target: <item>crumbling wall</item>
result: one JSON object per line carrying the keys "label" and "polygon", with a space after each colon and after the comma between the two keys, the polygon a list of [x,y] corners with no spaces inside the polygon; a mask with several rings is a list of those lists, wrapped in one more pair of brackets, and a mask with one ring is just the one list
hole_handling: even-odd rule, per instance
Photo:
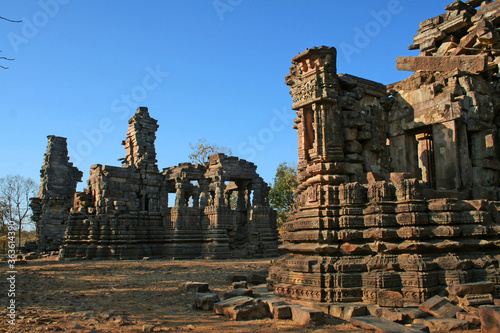
{"label": "crumbling wall", "polygon": [[77,183],[80,181],[83,174],[69,162],[66,139],[62,137],[52,136],[48,137],[47,153],[44,156],[44,161],[40,172],[41,180],[38,197],[31,199],[30,207],[32,208],[33,214],[32,219],[36,222],[38,240],[37,245],[39,250],[44,251],[58,250],[62,243],[63,238],[67,225],[70,209],[73,205],[73,197],[76,190]]}

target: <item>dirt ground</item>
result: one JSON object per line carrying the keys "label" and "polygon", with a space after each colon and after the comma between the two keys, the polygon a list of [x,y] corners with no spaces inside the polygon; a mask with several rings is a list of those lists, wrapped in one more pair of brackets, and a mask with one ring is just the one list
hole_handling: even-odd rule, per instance
{"label": "dirt ground", "polygon": [[[325,325],[314,327],[301,327],[289,320],[274,320],[232,321],[213,312],[192,309],[194,294],[178,292],[178,284],[187,281],[208,282],[211,290],[219,293],[229,290],[230,283],[226,275],[233,273],[247,273],[268,269],[270,263],[269,259],[248,260],[153,260],[121,261],[56,261],[54,256],[39,260],[31,260],[25,265],[17,265],[16,288],[16,306],[17,316],[15,326],[9,325],[6,310],[9,301],[7,297],[8,283],[4,277],[0,282],[0,300],[2,311],[0,322],[0,331],[13,332],[45,332],[49,331],[74,332],[142,332],[144,325],[156,325],[154,332],[336,332],[363,332],[342,321],[332,319]],[[2,262],[2,276],[6,276],[7,264]]]}

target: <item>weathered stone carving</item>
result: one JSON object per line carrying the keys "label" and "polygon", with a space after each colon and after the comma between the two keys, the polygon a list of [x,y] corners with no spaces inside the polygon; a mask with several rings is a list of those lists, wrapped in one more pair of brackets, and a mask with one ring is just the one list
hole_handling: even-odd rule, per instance
{"label": "weathered stone carving", "polygon": [[[58,246],[62,243],[63,234],[66,229],[61,255],[64,259],[81,258],[140,258],[144,257],[187,258],[205,257],[210,258],[277,256],[278,247],[275,211],[269,206],[268,197],[269,187],[258,175],[254,164],[241,159],[220,154],[212,155],[207,163],[195,165],[185,163],[158,171],[154,142],[158,122],[150,117],[147,108],[141,107],[130,120],[126,139],[123,143],[126,150],[126,157],[122,159],[123,167],[118,167],[96,164],[91,167],[90,177],[85,191],[76,193],[73,199],[77,178],[68,179],[64,174],[54,173],[58,180],[67,191],[65,218],[69,221],[59,229]],[[59,172],[61,167],[50,159],[49,151],[54,151],[50,143],[42,173],[42,186],[46,185],[43,171],[55,167]],[[32,205],[45,212],[49,209],[42,196]],[[81,177],[81,173],[74,171],[72,175]],[[44,218],[51,222],[52,214]],[[67,151],[63,152],[67,163]]]}
{"label": "weathered stone carving", "polygon": [[[497,32],[500,2],[485,3],[477,9],[480,3],[456,1],[446,8],[447,13],[423,22],[411,48],[420,48],[422,57],[400,59],[397,64],[401,69],[419,70],[408,79],[385,87],[377,83],[348,75],[336,73],[335,49],[323,46],[309,49],[293,58],[289,73],[285,79],[293,99],[293,109],[298,113],[294,128],[298,131],[299,185],[296,191],[297,205],[284,226],[283,247],[289,253],[282,259],[275,261],[270,271],[269,283],[280,296],[326,302],[364,301],[375,304],[380,290],[400,292],[405,304],[419,304],[452,285],[485,280],[493,282],[499,290],[500,231],[498,211],[500,196],[499,169],[500,82],[497,53],[500,43]],[[315,272],[311,267],[328,261],[328,268]],[[319,283],[310,285],[311,278]]]}

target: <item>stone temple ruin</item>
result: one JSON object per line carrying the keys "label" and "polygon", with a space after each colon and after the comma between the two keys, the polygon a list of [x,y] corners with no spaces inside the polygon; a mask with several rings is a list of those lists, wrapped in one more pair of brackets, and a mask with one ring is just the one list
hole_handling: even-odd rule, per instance
{"label": "stone temple ruin", "polygon": [[126,157],[122,160],[123,166],[119,167],[96,164],[92,166],[88,186],[84,192],[75,192],[82,175],[68,160],[65,138],[49,136],[49,142],[41,173],[42,178],[39,197],[32,200],[33,215],[39,226],[39,250],[54,250],[62,246],[60,257],[66,259],[115,258],[124,259],[151,257],[176,258],[216,258],[276,256],[278,252],[278,242],[276,226],[276,212],[269,206],[268,197],[269,187],[257,173],[254,164],[241,159],[220,154],[211,155],[208,162],[196,165],[185,163],[158,171],[155,147],[155,133],[158,128],[157,121],[150,117],[147,108],[141,106],[130,120],[126,140],[122,143],[126,150]]}
{"label": "stone temple ruin", "polygon": [[418,305],[451,285],[488,280],[496,284],[496,293],[500,295],[500,184],[499,179],[500,73],[500,36],[498,32],[500,17],[500,1],[486,2],[472,0],[466,2],[456,1],[446,7],[446,13],[422,22],[410,49],[420,49],[421,56],[398,58],[397,68],[416,72],[405,80],[387,86],[347,74],[336,74],[336,49],[324,46],[310,49],[294,57],[286,81],[293,99],[293,109],[297,114],[294,127],[298,133],[299,173],[296,208],[289,216],[282,237],[285,256],[272,264],[268,283],[278,296],[322,303],[324,307],[337,302],[361,302],[377,304],[379,291],[398,291],[407,305]]}

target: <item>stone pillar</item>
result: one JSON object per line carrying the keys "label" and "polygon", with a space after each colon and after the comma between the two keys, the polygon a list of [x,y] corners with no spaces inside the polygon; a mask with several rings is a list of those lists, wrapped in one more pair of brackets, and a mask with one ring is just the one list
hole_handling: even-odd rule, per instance
{"label": "stone pillar", "polygon": [[245,183],[241,182],[238,182],[237,187],[238,185],[237,194],[238,192],[237,205],[236,209],[239,211],[243,211],[246,210],[247,206],[246,205],[246,188]]}
{"label": "stone pillar", "polygon": [[455,120],[451,120],[443,123],[433,125],[433,136],[435,156],[436,176],[436,189],[441,190],[452,190],[459,189],[461,184],[460,175],[460,170],[458,156],[458,150],[456,136],[456,129]]}
{"label": "stone pillar", "polygon": [[430,188],[434,188],[435,184],[435,177],[434,154],[434,150],[433,143],[432,134],[428,133],[421,133],[415,136],[418,141],[418,147],[419,167],[421,170],[422,176],[421,180]]}
{"label": "stone pillar", "polygon": [[198,181],[200,189],[200,195],[199,193],[200,198],[199,203],[200,208],[204,208],[209,205],[209,195],[210,197],[209,190],[208,181],[204,179]]}
{"label": "stone pillar", "polygon": [[176,180],[175,189],[176,187],[176,198],[175,207],[182,207],[186,206],[186,202],[185,197],[184,187],[182,182]]}
{"label": "stone pillar", "polygon": [[224,191],[225,185],[220,176],[217,176],[215,182],[214,180],[215,191],[214,206],[223,207],[225,206],[225,202]]}

